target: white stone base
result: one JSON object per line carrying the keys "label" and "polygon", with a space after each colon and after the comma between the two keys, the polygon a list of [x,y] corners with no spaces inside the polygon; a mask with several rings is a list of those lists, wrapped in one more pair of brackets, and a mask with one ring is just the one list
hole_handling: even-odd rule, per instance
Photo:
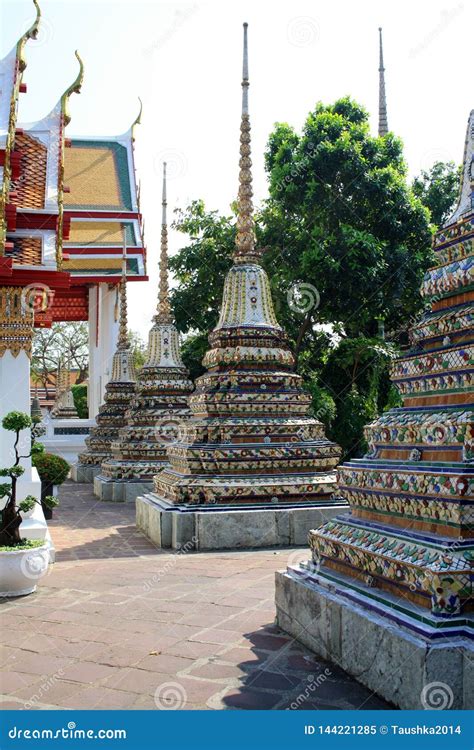
{"label": "white stone base", "polygon": [[241,507],[235,508],[227,506],[222,509],[183,508],[167,504],[152,493],[136,497],[136,522],[138,527],[160,548],[208,550],[273,547],[306,546],[310,529],[315,528],[347,508],[345,504],[324,505],[317,507],[278,507],[245,509]]}
{"label": "white stone base", "polygon": [[77,463],[72,465],[70,474],[70,478],[75,482],[80,483],[93,483],[95,476],[99,475],[101,470],[101,466],[97,465],[79,464]]}
{"label": "white stone base", "polygon": [[46,451],[62,457],[71,464],[76,463],[78,459],[78,455],[86,450],[85,440],[89,433],[90,428],[95,426],[95,421],[90,419],[56,419],[52,418],[48,415],[43,419],[43,423],[46,428],[46,435],[40,438],[40,442],[44,445]]}
{"label": "white stone base", "polygon": [[[446,700],[445,708],[470,709],[474,708],[474,645],[467,635],[447,635],[436,638],[422,635],[411,627],[404,627],[376,611],[350,600],[345,596],[315,582],[315,577],[305,577],[300,569],[289,567],[287,572],[276,572],[276,606],[278,626],[323,658],[336,664],[370,689],[402,709],[410,710],[436,707],[429,701]],[[443,683],[437,688],[432,683]]]}
{"label": "white stone base", "polygon": [[111,480],[99,474],[93,478],[94,489],[94,493],[101,501],[116,502],[134,502],[139,495],[149,492],[153,487],[151,482],[127,481]]}

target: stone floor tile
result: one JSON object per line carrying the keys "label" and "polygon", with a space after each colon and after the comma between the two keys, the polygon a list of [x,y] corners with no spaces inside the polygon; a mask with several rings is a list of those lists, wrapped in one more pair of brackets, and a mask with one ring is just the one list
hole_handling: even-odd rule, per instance
{"label": "stone floor tile", "polygon": [[65,668],[62,676],[65,680],[91,684],[103,679],[109,677],[113,674],[118,672],[118,668],[99,663],[96,664],[88,661],[84,661],[82,662],[78,662]]}
{"label": "stone floor tile", "polygon": [[157,550],[135,527],[135,505],[101,503],[91,494],[91,486],[67,482],[61,489],[61,503],[50,526],[58,560],[33,596],[3,603],[0,643],[5,646],[2,708],[11,703],[16,708],[128,708],[134,710],[159,710],[162,701],[178,700],[175,708],[200,709],[285,709],[298,699],[310,708],[390,708],[332,664],[330,678],[318,688],[317,694],[306,695],[308,676],[320,674],[326,664],[274,626],[274,571],[285,567],[290,550],[266,550],[177,555],[169,551]]}

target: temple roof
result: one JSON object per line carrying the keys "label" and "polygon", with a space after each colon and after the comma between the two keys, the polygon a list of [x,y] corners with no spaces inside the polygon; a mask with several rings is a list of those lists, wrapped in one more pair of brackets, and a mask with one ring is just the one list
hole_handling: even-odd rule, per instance
{"label": "temple roof", "polygon": [[136,200],[132,201],[131,177],[129,169],[129,143],[124,139],[92,139],[73,138],[65,154],[65,181],[69,188],[69,192],[65,199],[65,207],[72,209],[89,209],[115,211],[119,210],[128,211],[136,210]]}

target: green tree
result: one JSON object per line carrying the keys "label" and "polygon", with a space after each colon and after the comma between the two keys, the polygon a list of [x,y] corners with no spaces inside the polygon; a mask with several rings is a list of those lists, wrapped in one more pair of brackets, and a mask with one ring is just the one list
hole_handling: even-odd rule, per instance
{"label": "green tree", "polygon": [[[319,292],[318,323],[338,324],[348,336],[377,335],[379,319],[383,319],[390,330],[420,307],[418,289],[422,275],[431,260],[431,238],[427,210],[408,187],[401,141],[392,134],[380,138],[371,136],[367,111],[348,98],[344,98],[331,105],[318,104],[308,116],[300,136],[287,125],[277,125],[270,136],[266,152],[266,164],[270,185],[270,199],[264,218],[267,231],[267,243],[273,248],[267,257],[268,267],[277,268],[283,290],[291,283],[311,283]],[[315,307],[306,313],[314,318]]]}
{"label": "green tree", "polygon": [[[313,396],[313,411],[325,422],[330,435],[338,439],[349,454],[363,450],[362,426],[381,410],[388,395],[387,367],[395,351],[380,336],[383,322],[388,332],[402,328],[421,307],[419,288],[423,274],[432,261],[429,213],[408,185],[401,141],[392,134],[380,138],[371,136],[366,110],[346,97],[331,105],[318,104],[308,117],[300,135],[287,124],[277,124],[269,137],[265,158],[271,196],[256,215],[256,228],[259,245],[266,248],[262,261],[269,276],[278,319],[290,335],[298,360],[298,368]],[[225,274],[230,266],[235,234],[235,215],[223,216],[206,210],[202,201],[195,201],[184,211],[178,213],[175,227],[190,238],[170,264],[179,284],[171,296],[179,330],[189,335],[185,343],[186,362],[193,373],[199,374],[200,360],[207,347],[207,335],[217,321]]]}
{"label": "green tree", "polygon": [[78,384],[72,385],[71,389],[73,397],[74,404],[78,417],[82,419],[88,419],[88,405],[87,401],[88,395],[88,385],[84,383],[77,385]]}
{"label": "green tree", "polygon": [[147,346],[139,333],[131,330],[128,330],[128,339],[133,357],[133,361],[137,372],[141,369],[146,360]]}
{"label": "green tree", "polygon": [[208,333],[216,324],[221,303],[223,286],[225,275],[232,264],[232,254],[235,237],[235,226],[232,217],[219,215],[218,211],[206,211],[203,200],[194,200],[186,210],[177,210],[173,227],[190,239],[187,244],[169,260],[170,268],[178,282],[178,286],[171,292],[171,300],[178,330],[184,333]]}
{"label": "green tree", "polygon": [[[363,425],[370,421],[384,405],[378,395],[381,389],[387,397],[386,372],[395,351],[383,341],[382,326],[388,331],[400,330],[421,307],[419,288],[423,274],[432,261],[429,212],[407,184],[407,173],[401,141],[391,133],[382,138],[370,135],[367,111],[350,99],[344,98],[331,105],[318,104],[308,116],[300,135],[287,124],[277,124],[269,138],[265,156],[271,196],[262,213],[264,241],[270,248],[265,257],[265,264],[270,273],[280,319],[293,339],[299,359],[299,370],[308,380],[317,374],[319,384],[335,403],[336,414],[329,425],[329,434],[340,443],[349,455],[363,451]],[[308,304],[295,304],[295,288],[308,296]]]}
{"label": "green tree", "polygon": [[48,396],[48,389],[55,387],[57,370],[60,363],[78,371],[76,383],[80,384],[86,380],[88,373],[89,350],[88,341],[89,336],[87,322],[69,322],[67,323],[53,323],[52,328],[35,329],[33,340],[31,368],[35,381],[44,387]]}
{"label": "green tree", "polygon": [[413,192],[430,211],[431,220],[436,227],[441,226],[454,208],[459,189],[461,167],[457,166],[452,161],[446,162],[438,161],[428,170],[423,170],[413,181]]}

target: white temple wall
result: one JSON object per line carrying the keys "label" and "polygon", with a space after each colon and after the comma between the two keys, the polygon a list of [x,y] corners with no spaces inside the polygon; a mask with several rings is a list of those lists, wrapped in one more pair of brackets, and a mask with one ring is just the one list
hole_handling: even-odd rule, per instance
{"label": "white temple wall", "polygon": [[[19,411],[30,414],[30,360],[26,352],[22,349],[15,358],[8,349],[0,358],[0,422],[7,413],[14,411]],[[22,536],[29,539],[45,539],[48,543],[51,562],[54,560],[54,550],[41,506],[37,504],[32,510],[22,515],[24,519],[21,528]],[[25,470],[17,485],[17,503],[29,495],[33,495],[38,501],[41,496],[41,483],[36,469],[32,466],[30,457],[21,459],[20,464]],[[8,467],[14,464],[14,434],[0,427],[0,467]],[[30,430],[25,430],[20,433],[19,448],[20,456],[30,453],[31,443]]]}
{"label": "white temple wall", "polygon": [[89,376],[88,397],[89,419],[95,418],[104,399],[105,387],[111,376],[113,356],[117,345],[119,326],[117,299],[117,290],[115,286],[110,287],[106,282],[90,288],[89,293]]}

